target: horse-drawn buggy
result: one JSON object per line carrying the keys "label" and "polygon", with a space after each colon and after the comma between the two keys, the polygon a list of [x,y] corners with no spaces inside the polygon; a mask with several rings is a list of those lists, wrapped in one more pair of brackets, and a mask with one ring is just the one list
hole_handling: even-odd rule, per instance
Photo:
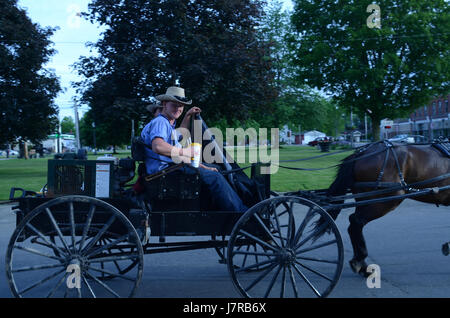
{"label": "horse-drawn buggy", "polygon": [[[261,174],[261,169],[269,164],[252,164],[250,177],[235,163],[228,163],[225,149],[223,154],[224,162],[217,166],[249,209],[244,213],[236,211],[208,211],[202,203],[207,199],[202,192],[198,174],[181,174],[184,164],[175,164],[157,173],[148,175],[138,167],[138,183],[129,184],[135,178],[137,157],[117,160],[56,159],[48,161],[48,182],[43,194],[12,188],[10,199],[16,202],[17,226],[11,238],[6,255],[6,272],[11,292],[17,297],[124,297],[135,296],[143,274],[145,254],[149,254],[211,248],[217,252],[220,262],[226,264],[233,284],[243,297],[326,297],[336,286],[343,268],[344,256],[342,238],[334,221],[341,208],[351,207],[364,208],[375,206],[380,209],[382,204],[397,203],[407,197],[434,197],[446,193],[439,203],[448,204],[448,179],[450,172],[447,158],[440,154],[445,165],[439,176],[424,179],[418,173],[412,178],[404,163],[408,158],[403,150],[395,152],[393,144],[377,143],[361,149],[342,163],[336,180],[328,190],[298,191],[280,195],[270,190],[270,174]],[[352,218],[349,230],[355,253],[351,266],[356,271],[364,270],[366,256],[362,228],[370,219],[366,210]],[[377,176],[359,175],[361,161],[367,164],[376,158]]]}
{"label": "horse-drawn buggy", "polygon": [[[217,166],[249,208],[245,213],[237,211],[207,211],[202,202],[208,199],[203,196],[198,174],[178,173],[184,167],[183,163],[171,165],[160,172],[150,175],[142,173],[142,161],[136,170],[136,160],[129,158],[114,160],[88,160],[77,158],[63,158],[48,160],[48,182],[42,194],[15,188],[11,189],[10,199],[18,203],[14,210],[17,216],[17,226],[11,238],[6,255],[6,274],[12,294],[17,297],[126,297],[136,295],[144,270],[144,255],[149,254],[211,248],[217,252],[220,262],[227,264],[232,282],[243,297],[278,297],[327,296],[339,280],[343,263],[343,246],[339,232],[331,217],[317,204],[299,197],[278,195],[270,190],[270,175],[261,173],[262,164],[252,164],[250,177],[235,163],[228,163],[224,153],[225,162]],[[318,230],[327,230],[326,235],[314,240]],[[320,228],[315,228],[319,219],[327,220]],[[140,182],[132,183],[137,169]],[[136,183],[142,188],[137,192]]]}

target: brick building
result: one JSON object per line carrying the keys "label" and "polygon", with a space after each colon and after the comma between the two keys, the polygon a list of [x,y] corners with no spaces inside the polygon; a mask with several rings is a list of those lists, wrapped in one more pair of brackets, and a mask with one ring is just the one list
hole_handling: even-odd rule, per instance
{"label": "brick building", "polygon": [[381,127],[381,135],[385,137],[387,132],[388,138],[401,134],[421,135],[431,140],[440,136],[446,137],[450,137],[450,111],[449,106],[450,94],[433,99],[429,104],[418,109],[409,116],[409,118],[395,119],[392,128],[387,130]]}

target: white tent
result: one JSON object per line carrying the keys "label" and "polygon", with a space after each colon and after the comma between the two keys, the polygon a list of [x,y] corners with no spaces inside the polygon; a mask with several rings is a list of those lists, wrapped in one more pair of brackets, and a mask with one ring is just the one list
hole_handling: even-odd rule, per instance
{"label": "white tent", "polygon": [[306,145],[311,141],[315,140],[318,137],[326,137],[326,134],[319,131],[313,130],[304,133],[304,138],[302,142],[302,144]]}

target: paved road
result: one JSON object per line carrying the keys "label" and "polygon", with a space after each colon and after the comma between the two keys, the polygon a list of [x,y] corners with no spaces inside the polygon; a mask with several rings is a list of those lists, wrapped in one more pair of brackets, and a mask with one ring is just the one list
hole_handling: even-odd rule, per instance
{"label": "paved road", "polygon": [[[368,288],[364,279],[352,273],[348,265],[348,260],[352,257],[351,246],[346,230],[348,225],[348,215],[353,211],[349,209],[342,211],[337,220],[337,224],[343,236],[345,251],[345,260],[344,269],[340,280],[330,297],[386,297],[390,298],[405,297],[450,297],[450,256],[444,257],[441,252],[441,245],[450,239],[450,207],[438,207],[409,200],[405,200],[398,209],[384,217],[369,224],[365,229],[365,233],[370,256],[367,262],[378,264],[381,269],[381,288]],[[217,254],[211,249],[163,254],[146,255],[143,279],[137,296],[165,298],[176,297],[186,298],[205,297],[219,298],[226,297],[239,297],[230,280],[226,266],[219,264]],[[6,248],[15,225],[14,218],[9,205],[0,205],[0,297],[11,297],[5,278],[4,262]]]}

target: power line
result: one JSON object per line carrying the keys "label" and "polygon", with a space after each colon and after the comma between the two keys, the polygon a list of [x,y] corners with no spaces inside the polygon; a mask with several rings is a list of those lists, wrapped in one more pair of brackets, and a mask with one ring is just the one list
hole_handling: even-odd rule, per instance
{"label": "power line", "polygon": [[[74,109],[74,107],[62,106],[64,107],[58,106],[59,109],[70,110],[70,109]],[[89,106],[80,106],[77,108],[82,109],[87,109],[91,107]]]}
{"label": "power line", "polygon": [[375,37],[366,38],[348,39],[334,39],[330,40],[324,39],[317,40],[315,39],[301,38],[299,41],[324,43],[343,42],[359,41],[382,40],[389,40],[403,38],[416,38],[434,36],[441,36],[450,34],[450,32],[444,32],[446,33],[427,34],[405,35],[390,35]]}
{"label": "power line", "polygon": [[[416,38],[434,36],[441,36],[450,34],[450,32],[444,32],[442,33],[433,33],[427,34],[423,33],[408,35],[391,35],[375,37],[368,38],[346,39],[336,40],[338,39],[333,39],[328,40],[326,39],[318,40],[303,38],[299,40],[301,41],[325,42],[337,42],[356,41],[375,40],[379,39],[406,38]],[[86,42],[78,41],[56,41],[52,44],[87,44],[85,43],[96,44],[88,41]],[[0,42],[5,42],[5,43],[9,42],[14,43],[24,43],[24,42],[28,43],[30,41],[24,40],[14,40],[0,39]],[[132,45],[137,44],[130,42],[111,42],[110,45]]]}

